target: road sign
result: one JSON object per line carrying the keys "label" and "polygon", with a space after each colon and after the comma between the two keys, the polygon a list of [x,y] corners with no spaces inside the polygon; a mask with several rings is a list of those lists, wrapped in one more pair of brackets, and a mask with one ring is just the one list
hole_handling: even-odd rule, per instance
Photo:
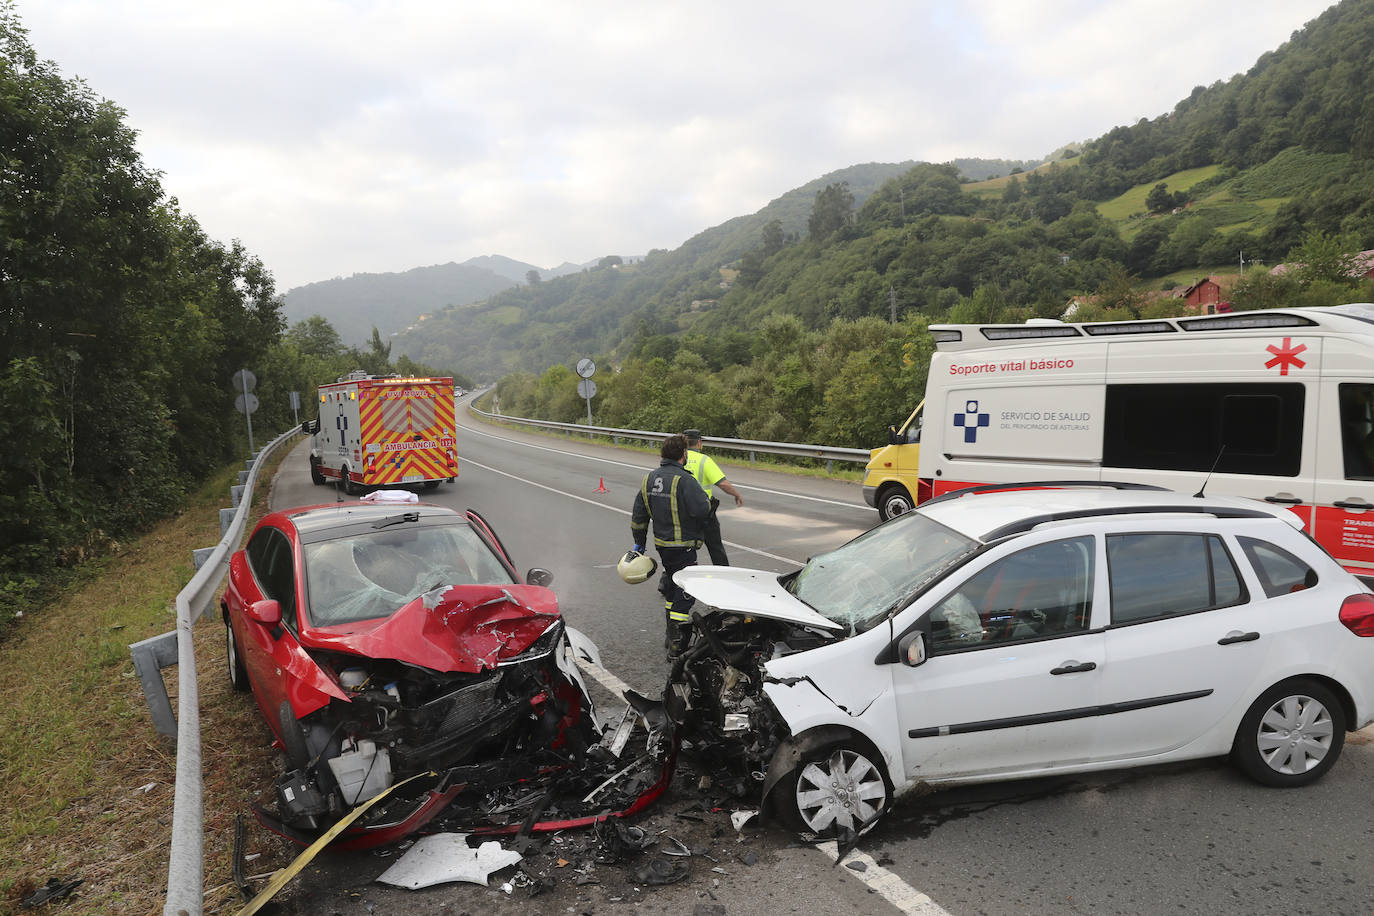
{"label": "road sign", "polygon": [[578,395],[585,399],[589,399],[595,396],[597,391],[597,386],[595,382],[590,379],[584,378],[578,382],[577,389]]}
{"label": "road sign", "polygon": [[583,379],[590,379],[595,372],[596,368],[594,361],[589,358],[582,358],[576,365],[576,374]]}
{"label": "road sign", "polygon": [[234,391],[242,393],[251,392],[254,388],[256,384],[256,377],[252,371],[244,369],[235,372],[232,378],[231,384]]}
{"label": "road sign", "polygon": [[243,413],[250,414],[256,411],[259,406],[259,398],[254,394],[248,393],[246,394],[240,394],[236,397],[235,406],[237,411]]}

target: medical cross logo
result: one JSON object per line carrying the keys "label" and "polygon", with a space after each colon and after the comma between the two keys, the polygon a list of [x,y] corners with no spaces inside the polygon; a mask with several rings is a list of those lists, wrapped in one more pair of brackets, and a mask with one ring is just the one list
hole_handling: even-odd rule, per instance
{"label": "medical cross logo", "polygon": [[1305,344],[1293,345],[1290,337],[1284,337],[1282,347],[1277,347],[1271,344],[1265,349],[1275,357],[1265,363],[1266,368],[1279,367],[1281,376],[1286,376],[1290,367],[1301,369],[1306,366],[1305,362],[1297,356],[1308,348]]}
{"label": "medical cross logo", "polygon": [[964,443],[976,443],[977,429],[990,426],[990,413],[979,413],[979,401],[970,399],[966,403],[964,412],[955,414],[953,418],[953,426],[964,429]]}

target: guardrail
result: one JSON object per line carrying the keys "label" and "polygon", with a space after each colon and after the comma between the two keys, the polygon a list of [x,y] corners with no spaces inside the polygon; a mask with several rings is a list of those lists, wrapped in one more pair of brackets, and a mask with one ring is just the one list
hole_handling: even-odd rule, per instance
{"label": "guardrail", "polygon": [[[198,690],[192,627],[214,599],[228,566],[230,556],[244,534],[258,474],[268,456],[300,432],[296,426],[264,447],[240,474],[240,485],[230,488],[233,508],[220,510],[221,540],[215,547],[194,551],[197,572],[176,597],[177,630],[130,645],[130,649],[158,732],[176,735],[176,773],[167,898],[163,910],[164,916],[200,916],[203,905],[203,789]],[[178,664],[178,716],[174,721],[159,668]]]}
{"label": "guardrail", "polygon": [[[702,441],[704,445],[749,453],[749,460],[754,461],[756,453],[825,459],[829,471],[834,461],[867,463],[870,457],[870,450],[817,445],[703,436]],[[609,428],[515,417],[484,411],[469,403],[469,411],[494,421],[562,431],[605,436],[617,440],[621,438],[660,442],[669,432]]]}

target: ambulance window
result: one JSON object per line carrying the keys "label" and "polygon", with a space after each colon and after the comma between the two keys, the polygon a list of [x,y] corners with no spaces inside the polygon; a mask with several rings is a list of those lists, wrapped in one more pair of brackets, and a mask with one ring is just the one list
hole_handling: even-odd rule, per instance
{"label": "ambulance window", "polygon": [[1305,389],[1301,383],[1268,383],[1246,384],[1109,385],[1107,389],[1103,465],[1109,467],[1208,472],[1215,464],[1217,472],[1272,476],[1295,476],[1300,472]]}
{"label": "ambulance window", "polygon": [[1348,479],[1374,480],[1374,385],[1362,384],[1341,384],[1339,388],[1344,476]]}

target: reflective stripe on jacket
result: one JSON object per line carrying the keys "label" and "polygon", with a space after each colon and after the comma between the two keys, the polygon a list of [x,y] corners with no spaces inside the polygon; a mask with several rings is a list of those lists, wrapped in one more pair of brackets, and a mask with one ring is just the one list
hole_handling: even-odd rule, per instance
{"label": "reflective stripe on jacket", "polygon": [[659,547],[695,547],[700,545],[704,530],[704,523],[710,513],[710,502],[705,492],[688,471],[678,462],[664,460],[660,466],[646,476],[636,496],[632,510],[631,529],[635,544],[643,544],[652,520],[654,544]]}

